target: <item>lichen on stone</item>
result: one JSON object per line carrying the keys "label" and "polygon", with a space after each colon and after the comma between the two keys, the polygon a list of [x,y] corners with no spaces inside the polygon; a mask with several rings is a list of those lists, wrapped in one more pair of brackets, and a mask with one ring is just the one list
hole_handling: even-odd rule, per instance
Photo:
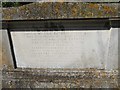
{"label": "lichen on stone", "polygon": [[24,5],[19,7],[5,8],[3,10],[2,15],[4,20],[8,20],[21,19],[42,19],[59,18],[85,18],[106,17],[118,17],[118,3],[113,3],[115,4],[109,3],[94,3],[78,2],[40,2],[42,3],[34,2],[36,3],[27,4],[29,5]]}

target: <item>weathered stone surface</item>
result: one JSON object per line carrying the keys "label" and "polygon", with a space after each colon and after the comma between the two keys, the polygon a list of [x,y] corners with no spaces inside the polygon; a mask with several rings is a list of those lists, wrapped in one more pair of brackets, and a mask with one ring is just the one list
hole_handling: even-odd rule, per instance
{"label": "weathered stone surface", "polygon": [[3,88],[118,88],[118,81],[117,83],[118,77],[118,72],[117,70],[111,71],[100,70],[94,69],[28,69],[30,68],[26,69],[19,68],[15,70],[4,69],[3,72]]}
{"label": "weathered stone surface", "polygon": [[1,33],[0,40],[0,67],[4,67],[2,66],[7,67],[13,68],[14,67],[13,63],[12,59],[13,61],[11,54],[11,52],[9,42],[8,35],[7,34],[7,30],[0,30],[0,35]]}
{"label": "weathered stone surface", "polygon": [[[79,88],[77,87],[84,88],[118,88],[118,71],[116,70],[110,71],[94,69],[83,69],[85,70],[79,69],[33,69],[21,69],[23,68],[17,69],[8,69],[6,66],[5,68],[7,69],[3,69],[2,76],[2,84],[3,88],[71,88]],[[45,19],[64,18],[93,18],[98,17],[96,18],[102,17],[100,18],[107,17],[118,17],[118,3],[81,3],[83,2],[77,3],[50,3],[46,2],[48,3],[34,3],[18,7],[7,8],[3,8],[3,12],[2,14],[3,20],[14,20],[33,19]]]}
{"label": "weathered stone surface", "polygon": [[[26,32],[22,31],[18,33],[19,32],[13,32],[11,33],[15,51],[16,57],[17,67],[32,68],[90,68],[107,69],[111,70],[118,69],[118,29],[113,28],[109,30],[94,30],[89,31],[85,30],[81,31],[59,31],[31,32]],[[65,21],[68,23],[69,23],[69,21]],[[21,49],[22,47],[22,51]]]}
{"label": "weathered stone surface", "polygon": [[60,18],[93,18],[98,17],[96,18],[103,17],[118,17],[118,3],[93,3],[77,2],[47,2],[41,3],[35,2],[37,3],[27,4],[29,5],[24,5],[19,7],[3,8],[3,13],[2,13],[3,15],[2,16],[4,20],[9,20],[14,19],[12,20],[31,19],[43,19]]}

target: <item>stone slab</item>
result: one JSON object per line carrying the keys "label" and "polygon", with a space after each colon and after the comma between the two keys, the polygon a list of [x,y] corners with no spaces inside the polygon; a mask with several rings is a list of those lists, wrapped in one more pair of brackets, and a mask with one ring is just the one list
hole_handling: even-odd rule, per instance
{"label": "stone slab", "polygon": [[30,19],[28,20],[35,19],[46,19],[57,18],[55,19],[60,18],[100,18],[115,17],[119,17],[118,13],[119,13],[118,9],[119,7],[119,3],[115,2],[117,3],[99,3],[101,2],[97,3],[83,2],[37,2],[33,3],[30,4],[26,5],[25,5],[18,7],[13,7],[3,8],[2,11],[2,19],[5,20],[23,20],[28,19],[26,20]]}
{"label": "stone slab", "polygon": [[86,30],[80,31],[36,31],[38,32],[32,31],[26,31],[28,32],[23,31],[11,32],[11,34],[13,42],[14,50],[16,58],[17,65],[18,67],[31,68],[89,68],[108,69],[118,69],[118,30],[117,28],[113,28],[109,30],[90,30],[84,31]]}
{"label": "stone slab", "polygon": [[15,70],[9,69],[4,69],[3,72],[3,80],[2,82],[3,88],[12,88],[16,89],[21,88],[33,89],[50,88],[84,88],[109,88],[114,88],[115,90],[119,88],[118,85],[118,71],[116,70],[109,71],[109,70],[90,69],[35,69],[23,68],[19,68]]}

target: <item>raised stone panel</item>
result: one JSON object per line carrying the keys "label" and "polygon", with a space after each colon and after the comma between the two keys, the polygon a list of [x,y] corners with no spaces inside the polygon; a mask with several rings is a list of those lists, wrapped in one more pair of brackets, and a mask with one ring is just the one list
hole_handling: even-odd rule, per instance
{"label": "raised stone panel", "polygon": [[23,31],[19,32],[11,32],[14,48],[17,64],[18,67],[35,68],[89,68],[108,69],[117,69],[117,64],[118,58],[117,60],[118,55],[117,50],[118,49],[117,44],[118,40],[117,35],[118,34],[116,29],[112,28],[114,29],[108,30],[104,30],[84,31],[48,31],[43,32],[45,31],[34,32],[36,31],[28,32]]}

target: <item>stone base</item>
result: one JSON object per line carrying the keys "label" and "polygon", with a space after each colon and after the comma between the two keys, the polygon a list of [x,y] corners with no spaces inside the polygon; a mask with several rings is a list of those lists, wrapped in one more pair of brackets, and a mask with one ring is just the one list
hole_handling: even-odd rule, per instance
{"label": "stone base", "polygon": [[2,73],[3,78],[2,83],[2,87],[5,88],[118,88],[118,72],[117,70],[111,71],[102,70],[92,69],[23,69],[17,68],[19,69],[12,70],[8,69],[4,69]]}

